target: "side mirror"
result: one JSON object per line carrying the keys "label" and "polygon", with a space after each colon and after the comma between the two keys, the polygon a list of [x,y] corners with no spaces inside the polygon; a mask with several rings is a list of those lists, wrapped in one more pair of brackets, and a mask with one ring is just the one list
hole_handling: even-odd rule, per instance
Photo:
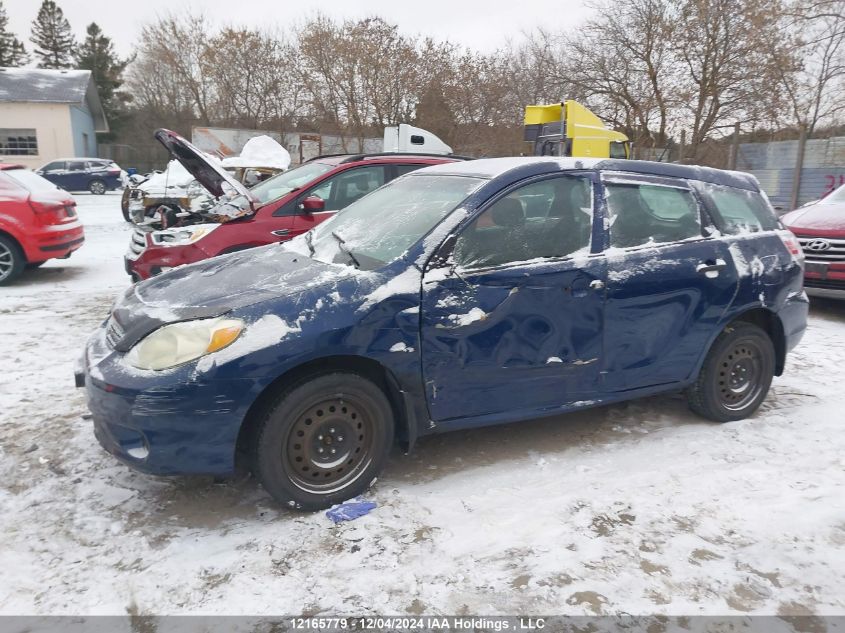
{"label": "side mirror", "polygon": [[323,199],[318,196],[307,196],[300,204],[300,208],[306,213],[311,214],[325,210],[325,203]]}

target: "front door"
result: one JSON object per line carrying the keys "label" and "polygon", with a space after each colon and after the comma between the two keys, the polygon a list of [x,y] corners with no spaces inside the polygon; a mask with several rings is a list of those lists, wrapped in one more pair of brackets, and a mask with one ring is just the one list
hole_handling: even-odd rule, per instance
{"label": "front door", "polygon": [[423,278],[421,312],[421,352],[428,405],[432,419],[439,421],[501,413],[538,412],[590,397],[598,391],[602,347],[605,259],[601,253],[592,254],[592,181],[587,175],[556,175],[521,184],[495,199],[478,217],[462,229],[453,245],[453,270],[445,276],[443,269],[427,270]]}
{"label": "front door", "polygon": [[680,381],[690,376],[721,318],[737,291],[738,279],[727,244],[708,235],[709,230],[697,198],[685,180],[626,175],[603,177],[609,224],[609,238],[605,344],[605,391],[617,392]]}

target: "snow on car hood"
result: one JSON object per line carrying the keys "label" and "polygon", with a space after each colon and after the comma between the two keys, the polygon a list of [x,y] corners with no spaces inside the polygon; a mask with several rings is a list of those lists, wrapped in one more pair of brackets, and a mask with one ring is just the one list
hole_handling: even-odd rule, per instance
{"label": "snow on car hood", "polygon": [[194,319],[214,317],[267,300],[283,296],[292,298],[314,287],[335,283],[345,277],[366,275],[349,266],[326,263],[286,250],[277,244],[217,257],[187,266],[180,267],[131,287],[116,304],[112,312],[112,320],[117,322],[122,335],[114,348],[124,353],[142,338],[164,324]]}
{"label": "snow on car hood", "polygon": [[227,157],[222,160],[222,167],[238,168],[261,167],[284,170],[289,168],[291,161],[291,157],[288,151],[274,139],[266,135],[250,138],[245,144],[239,156]]}
{"label": "snow on car hood", "polygon": [[162,172],[154,174],[148,179],[136,187],[146,193],[156,193],[174,189],[183,189],[196,179],[181,163],[175,160],[170,160],[166,169]]}
{"label": "snow on car hood", "polygon": [[168,151],[173,157],[180,162],[193,177],[215,197],[220,197],[228,193],[243,195],[247,200],[252,200],[247,188],[230,174],[218,163],[214,160],[209,159],[204,153],[176,133],[166,129],[160,129],[155,132],[154,136]]}
{"label": "snow on car hood", "polygon": [[830,230],[845,231],[845,204],[824,204],[816,203],[791,212],[782,217],[782,221],[792,230],[806,229],[811,230]]}

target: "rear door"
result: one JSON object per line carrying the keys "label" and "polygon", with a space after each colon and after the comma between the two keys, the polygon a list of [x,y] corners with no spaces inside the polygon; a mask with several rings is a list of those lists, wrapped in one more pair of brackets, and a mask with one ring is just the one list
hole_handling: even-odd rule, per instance
{"label": "rear door", "polygon": [[605,312],[605,391],[617,392],[680,381],[690,376],[721,318],[737,292],[738,278],[728,246],[716,238],[698,197],[686,180],[623,174],[605,174],[602,179],[607,212],[607,300]]}
{"label": "rear door", "polygon": [[452,248],[453,272],[444,275],[444,269],[435,267],[424,272],[421,308],[421,352],[428,405],[432,419],[440,421],[492,414],[516,415],[535,412],[592,397],[599,389],[603,322],[605,259],[600,252],[592,253],[592,180],[590,174],[543,177],[517,186],[498,197],[458,235]]}
{"label": "rear door", "polygon": [[64,184],[60,185],[65,189],[69,191],[82,191],[88,188],[89,175],[86,162],[80,161],[68,161],[66,171],[62,176]]}

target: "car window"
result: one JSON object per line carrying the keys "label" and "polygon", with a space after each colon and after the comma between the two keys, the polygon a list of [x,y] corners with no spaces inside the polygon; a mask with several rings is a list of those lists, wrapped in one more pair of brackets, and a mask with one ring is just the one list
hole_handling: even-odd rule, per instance
{"label": "car window", "polygon": [[311,191],[307,192],[307,196],[317,196],[325,200],[325,211],[336,211],[344,208],[385,183],[386,179],[386,166],[381,166],[371,166],[354,168],[340,173],[330,178]]}
{"label": "car window", "polygon": [[476,218],[460,235],[456,241],[453,259],[461,267],[479,267],[496,266],[539,258],[563,258],[580,252],[589,253],[592,219],[592,188],[589,178],[577,176],[559,176],[519,187],[498,200]]}
{"label": "car window", "polygon": [[52,171],[61,170],[65,168],[65,161],[54,161],[49,163],[42,168],[42,171]]}
{"label": "car window", "polygon": [[666,243],[701,236],[701,217],[697,201],[691,190],[661,185],[605,182],[605,187],[610,229],[610,246],[620,248],[634,247],[652,243]]}
{"label": "car window", "polygon": [[315,228],[313,234],[314,256],[321,261],[354,264],[348,253],[352,253],[361,269],[372,270],[398,258],[411,246],[427,234],[485,181],[477,178],[454,176],[424,176],[420,175],[393,181],[369,195],[358,200]]}
{"label": "car window", "polygon": [[69,161],[67,169],[70,171],[81,171],[85,170],[86,166],[85,162],[75,161]]}
{"label": "car window", "polygon": [[265,204],[278,199],[294,190],[307,185],[321,175],[334,169],[333,165],[317,162],[310,162],[285,172],[276,175],[260,183],[252,188],[250,192],[260,203]]}
{"label": "car window", "polygon": [[420,169],[429,166],[425,164],[405,164],[403,165],[395,165],[396,173],[396,178],[406,174]]}
{"label": "car window", "polygon": [[722,233],[735,235],[740,233],[773,230],[777,228],[777,219],[761,195],[753,191],[704,183],[702,187],[703,194],[710,201],[717,227]]}

